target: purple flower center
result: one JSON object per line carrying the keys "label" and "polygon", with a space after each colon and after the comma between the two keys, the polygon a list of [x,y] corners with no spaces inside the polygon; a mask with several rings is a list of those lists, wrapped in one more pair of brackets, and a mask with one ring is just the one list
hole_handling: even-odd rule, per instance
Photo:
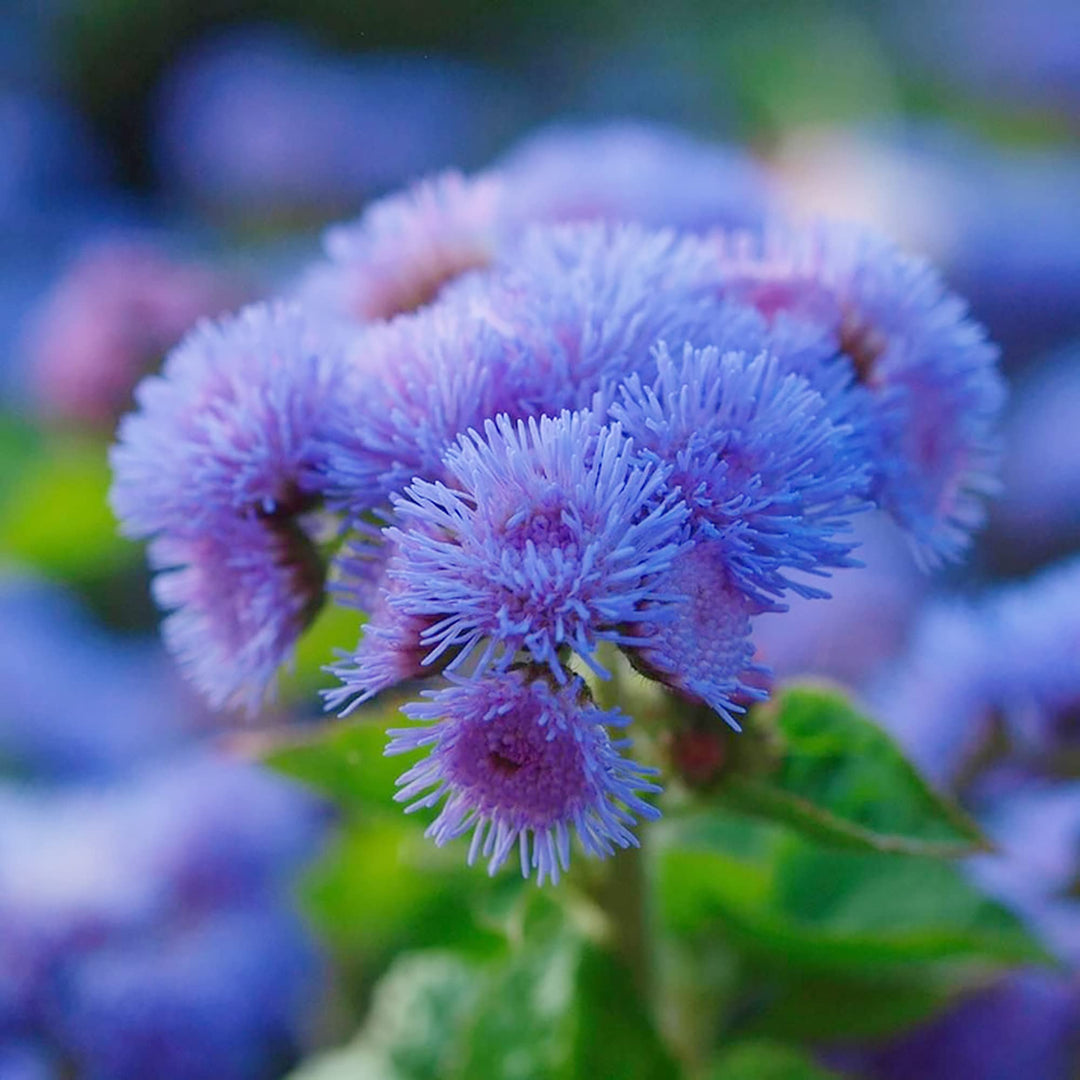
{"label": "purple flower center", "polygon": [[589,787],[581,747],[572,729],[546,722],[529,705],[519,705],[502,714],[463,723],[446,758],[447,774],[454,787],[464,790],[484,813],[498,812],[534,829],[543,829],[567,818],[575,805],[587,798]]}

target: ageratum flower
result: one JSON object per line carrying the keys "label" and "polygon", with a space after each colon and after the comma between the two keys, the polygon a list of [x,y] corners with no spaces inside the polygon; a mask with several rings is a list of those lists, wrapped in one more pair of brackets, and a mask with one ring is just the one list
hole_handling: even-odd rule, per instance
{"label": "ageratum flower", "polygon": [[390,494],[401,490],[416,477],[438,481],[444,474],[443,455],[458,436],[502,412],[519,415],[515,391],[512,356],[515,347],[473,314],[468,306],[451,297],[389,322],[370,324],[351,340],[348,350],[350,374],[346,396],[347,405],[328,419],[320,448],[322,479],[332,503],[345,509],[352,521],[387,505]]}
{"label": "ageratum flower", "polygon": [[826,401],[800,376],[786,372],[777,357],[686,347],[674,358],[663,343],[654,350],[659,374],[653,386],[632,375],[610,412],[646,457],[669,469],[668,485],[679,490],[689,506],[693,535],[717,541],[723,549],[731,583],[740,586],[760,606],[789,589],[804,595],[826,595],[788,574],[786,569],[821,574],[826,568],[850,566],[854,541],[845,537],[851,515],[865,507],[858,494],[866,485],[866,462],[850,428],[831,422]]}
{"label": "ageratum flower", "polygon": [[761,224],[769,198],[770,178],[747,154],[726,145],[702,142],[676,129],[654,124],[618,122],[601,125],[555,125],[542,129],[515,146],[499,165],[506,176],[508,211],[518,221],[565,222],[599,220],[695,230],[725,226],[751,227]]}
{"label": "ageratum flower", "polygon": [[320,486],[316,437],[340,398],[342,366],[337,343],[316,328],[297,306],[259,303],[218,321],[201,323],[168,357],[161,374],[144,379],[136,391],[137,411],[123,418],[110,457],[115,476],[110,500],[126,535],[141,539],[166,530],[189,536],[229,514],[284,515],[308,505]]}
{"label": "ageratum flower", "polygon": [[407,190],[387,197],[371,205],[355,223],[335,226],[325,234],[324,245],[329,262],[310,271],[300,288],[300,300],[335,317],[366,323],[411,311],[432,301],[446,284],[466,272],[489,265],[495,257],[500,237],[502,186],[498,176],[482,174],[470,180],[452,170],[420,182]]}
{"label": "ageratum flower", "polygon": [[165,644],[209,704],[214,708],[239,707],[254,713],[267,695],[278,670],[288,659],[296,642],[324,602],[324,568],[314,543],[298,521],[244,516],[221,519],[214,527],[194,536],[161,535],[149,545],[150,564],[157,572],[152,588],[159,607],[170,612],[161,627]]}
{"label": "ageratum flower", "polygon": [[401,556],[387,568],[396,591],[389,599],[396,611],[430,621],[420,638],[429,649],[425,665],[451,657],[451,668],[473,660],[478,668],[510,665],[522,649],[565,683],[564,650],[572,650],[595,671],[604,674],[593,654],[599,642],[633,643],[624,625],[647,614],[658,620],[667,595],[655,583],[682,547],[681,532],[688,511],[674,494],[663,495],[664,470],[638,459],[617,425],[599,428],[589,413],[565,414],[512,424],[505,416],[486,424],[484,436],[471,431],[446,456],[448,485],[416,480],[394,504],[400,525],[386,530]]}
{"label": "ageratum flower", "polygon": [[948,292],[933,269],[921,259],[906,255],[878,236],[852,228],[821,225],[803,232],[771,227],[761,238],[742,234],[717,235],[722,295],[752,304],[771,320],[782,314],[818,324],[830,332],[871,397],[870,432],[876,444],[872,490],[876,500],[912,535],[928,563],[958,559],[984,515],[982,497],[994,489],[995,425],[1005,391],[996,367],[997,352],[959,298]]}
{"label": "ageratum flower", "polygon": [[754,312],[717,301],[715,282],[715,255],[705,242],[669,231],[647,231],[635,225],[613,227],[596,224],[531,229],[490,274],[461,284],[459,299],[471,311],[473,322],[486,321],[508,341],[504,383],[516,393],[521,415],[556,414],[561,410],[594,407],[594,395],[603,389],[610,398],[612,388],[631,373],[642,373],[650,382],[655,370],[651,350],[658,340],[742,348],[743,337],[759,338],[763,327]]}
{"label": "ageratum flower", "polygon": [[766,696],[753,678],[767,673],[767,669],[753,663],[750,616],[761,609],[735,581],[722,544],[714,540],[701,540],[678,556],[659,584],[675,598],[673,614],[659,622],[645,621],[632,627],[641,643],[626,649],[629,659],[640,672],[665,684],[683,696],[705,702],[736,730],[741,730],[732,713],[745,712],[744,701],[758,700]]}
{"label": "ageratum flower", "polygon": [[155,537],[150,560],[166,573],[155,588],[160,603],[177,611],[166,623],[165,638],[213,704],[242,703],[253,709],[321,600],[322,572],[305,515],[316,506],[321,486],[318,437],[341,400],[341,362],[332,344],[318,338],[298,309],[282,305],[257,305],[217,324],[203,323],[168,358],[162,375],[144,380],[136,394],[141,410],[123,420],[112,456],[115,478],[110,500],[125,532],[132,537]]}
{"label": "ageratum flower", "polygon": [[425,692],[430,701],[405,707],[410,719],[427,722],[426,726],[391,731],[388,755],[429,748],[428,756],[401,775],[397,800],[410,803],[409,810],[445,803],[427,833],[440,845],[472,831],[469,864],[482,854],[493,874],[517,846],[524,877],[535,870],[540,883],[549,878],[556,883],[569,864],[572,832],[576,832],[586,853],[601,858],[638,842],[630,830],[636,817],[655,818],[659,814],[641,795],[660,790],[646,778],[651,771],[619,755],[627,740],[612,741],[604,725],[623,726],[629,719],[616,710],[605,712],[593,705],[580,678],[556,688],[544,670],[518,668],[467,681],[456,681],[441,690]]}

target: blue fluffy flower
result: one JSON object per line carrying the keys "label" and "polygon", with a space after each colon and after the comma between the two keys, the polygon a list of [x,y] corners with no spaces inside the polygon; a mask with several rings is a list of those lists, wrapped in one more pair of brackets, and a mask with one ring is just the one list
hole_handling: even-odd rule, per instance
{"label": "blue fluffy flower", "polygon": [[873,495],[912,534],[927,562],[958,559],[984,515],[983,497],[995,488],[995,426],[1005,394],[996,366],[997,350],[986,339],[983,329],[967,317],[965,304],[947,289],[925,261],[905,254],[883,239],[855,228],[823,225],[804,231],[770,228],[760,237],[746,235],[716,236],[723,295],[752,304],[771,320],[782,314],[817,324],[830,333],[871,398],[869,434],[875,439]]}
{"label": "blue fluffy flower", "polygon": [[788,372],[774,356],[685,348],[674,357],[662,343],[655,352],[659,375],[651,386],[635,376],[628,379],[611,411],[643,454],[670,470],[668,485],[679,490],[689,506],[693,536],[719,541],[734,580],[761,603],[790,588],[805,595],[823,594],[785,574],[786,569],[820,574],[826,568],[850,565],[854,541],[847,537],[850,516],[865,506],[858,493],[866,487],[867,464],[852,430],[829,419],[827,403],[803,378]]}
{"label": "blue fluffy flower", "polygon": [[110,500],[125,532],[132,537],[156,536],[150,556],[156,567],[176,571],[161,578],[156,591],[163,606],[180,609],[167,625],[166,637],[213,703],[256,705],[322,596],[322,571],[305,515],[317,505],[324,475],[318,470],[322,432],[342,403],[342,363],[335,341],[315,330],[298,309],[283,305],[257,305],[218,323],[203,323],[168,357],[162,375],[146,379],[135,393],[140,409],[122,422],[112,456],[115,478]]}
{"label": "blue fluffy flower", "polygon": [[194,538],[163,535],[151,542],[149,561],[157,572],[152,589],[158,605],[169,613],[161,627],[167,647],[212,708],[240,707],[254,713],[271,689],[276,672],[289,658],[296,642],[324,602],[324,567],[314,543],[298,522],[224,517],[215,527]]}
{"label": "blue fluffy flower", "polygon": [[588,855],[602,857],[638,842],[630,830],[636,817],[655,818],[658,812],[641,795],[660,790],[646,778],[650,771],[619,755],[625,740],[611,740],[605,725],[624,726],[629,720],[617,711],[603,712],[592,703],[580,678],[556,688],[542,669],[515,669],[461,682],[426,694],[430,701],[405,707],[410,719],[428,722],[424,726],[391,731],[388,755],[428,748],[429,754],[400,777],[397,800],[411,803],[409,810],[445,803],[427,833],[440,845],[471,831],[470,864],[482,854],[493,874],[517,847],[524,877],[536,870],[538,881],[556,881],[569,864],[572,831]]}
{"label": "blue fluffy flower", "polygon": [[358,221],[329,229],[324,240],[328,261],[313,268],[304,279],[298,295],[303,302],[334,317],[362,322],[384,319],[412,311],[430,302],[448,282],[469,271],[489,265],[495,259],[502,228],[502,184],[494,173],[467,179],[453,170],[418,183],[406,191],[385,197],[369,207]]}
{"label": "blue fluffy flower", "polygon": [[617,426],[599,428],[588,413],[565,414],[514,424],[504,417],[486,424],[484,437],[472,432],[447,454],[448,485],[417,480],[394,504],[400,524],[387,530],[401,557],[389,564],[387,574],[395,589],[389,600],[395,610],[430,622],[420,638],[428,650],[425,665],[452,658],[451,665],[508,666],[522,649],[565,681],[563,649],[570,649],[599,671],[594,652],[600,641],[631,642],[624,625],[649,613],[657,619],[667,596],[655,583],[682,547],[680,536],[688,511],[674,495],[663,496],[664,470],[639,460]]}
{"label": "blue fluffy flower", "polygon": [[504,381],[515,394],[521,416],[592,407],[597,391],[610,392],[626,376],[637,371],[650,379],[654,370],[652,350],[657,341],[743,348],[742,338],[761,335],[760,319],[744,306],[729,305],[717,298],[715,252],[703,241],[668,230],[650,231],[634,225],[612,226],[595,224],[531,228],[491,273],[465,280],[454,291],[476,322],[486,321],[507,340]]}
{"label": "blue fluffy flower", "polygon": [[459,435],[501,412],[517,413],[510,355],[515,348],[454,296],[413,313],[364,328],[348,345],[349,374],[342,400],[346,404],[327,420],[320,448],[322,481],[332,502],[344,508],[354,522],[370,511],[386,507],[390,494],[401,490],[416,477],[438,481],[444,474],[443,455]]}

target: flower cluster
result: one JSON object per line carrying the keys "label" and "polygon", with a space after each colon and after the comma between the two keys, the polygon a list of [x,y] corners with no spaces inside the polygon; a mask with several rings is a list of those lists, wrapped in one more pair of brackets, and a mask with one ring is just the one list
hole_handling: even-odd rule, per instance
{"label": "flower cluster", "polygon": [[[428,832],[440,844],[471,830],[471,853],[497,868],[517,846],[524,873],[554,879],[567,865],[572,831],[593,856],[634,843],[633,821],[655,813],[641,796],[654,788],[606,731],[627,718],[595,705],[588,684],[610,677],[617,652],[676,697],[710,708],[731,725],[764,684],[752,640],[752,617],[827,593],[810,581],[856,564],[852,519],[873,505],[890,513],[929,560],[959,557],[980,515],[980,495],[992,485],[993,421],[1002,396],[994,349],[930,268],[875,237],[829,225],[798,229],[740,219],[721,198],[693,214],[674,196],[665,222],[660,194],[578,200],[571,191],[524,194],[519,162],[472,178],[449,173],[380,203],[327,239],[330,259],[305,276],[290,307],[265,306],[195,332],[138,395],[141,410],[121,427],[113,504],[130,535],[151,537],[159,600],[173,612],[165,637],[215,704],[257,703],[324,594],[319,528],[341,541],[328,575],[332,595],[369,615],[361,641],[329,668],[342,684],[326,692],[329,707],[346,710],[403,682],[443,680],[405,714],[422,725],[394,733],[390,751],[428,750],[401,779],[403,799],[442,809]],[[567,184],[557,139],[543,148],[552,185]],[[662,157],[662,136],[629,143],[634,160]],[[673,181],[670,168],[640,171]]]}

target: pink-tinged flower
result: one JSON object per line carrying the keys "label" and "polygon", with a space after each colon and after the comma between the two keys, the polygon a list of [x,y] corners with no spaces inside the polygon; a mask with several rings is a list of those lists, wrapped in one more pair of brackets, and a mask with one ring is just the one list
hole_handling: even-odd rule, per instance
{"label": "pink-tinged flower", "polygon": [[78,254],[32,316],[23,343],[32,389],[41,410],[48,416],[109,428],[130,405],[136,382],[159,364],[165,353],[201,318],[218,315],[243,301],[246,290],[235,278],[209,265],[174,258],[152,243],[133,240],[107,240],[88,247]]}
{"label": "pink-tinged flower", "polygon": [[855,377],[870,395],[868,428],[874,460],[872,495],[913,537],[927,563],[958,559],[984,516],[983,497],[995,489],[996,423],[1004,398],[1004,385],[997,369],[997,351],[980,326],[968,318],[965,303],[947,290],[931,266],[870,233],[850,227],[819,225],[802,231],[773,227],[760,236],[739,233],[715,236],[723,296],[754,305],[767,319],[799,319],[826,329],[849,361]]}
{"label": "pink-tinged flower", "polygon": [[630,829],[636,817],[655,818],[659,813],[640,796],[660,790],[645,778],[652,772],[619,754],[626,740],[611,740],[605,725],[624,726],[629,719],[617,711],[603,712],[592,703],[580,678],[556,688],[542,670],[526,667],[455,683],[425,695],[431,700],[404,708],[410,719],[427,722],[426,726],[393,730],[388,755],[429,748],[429,755],[402,775],[397,800],[410,803],[409,810],[445,803],[428,833],[439,846],[472,831],[469,862],[483,855],[493,874],[517,847],[523,876],[556,882],[569,865],[572,832],[576,832],[586,853],[597,858],[638,843]]}
{"label": "pink-tinged flower", "polygon": [[446,284],[468,271],[488,266],[496,255],[502,227],[503,184],[496,175],[481,174],[471,179],[451,170],[373,203],[355,223],[333,226],[323,240],[328,261],[311,268],[299,289],[301,301],[334,317],[361,322],[385,319],[414,310],[432,301]]}

